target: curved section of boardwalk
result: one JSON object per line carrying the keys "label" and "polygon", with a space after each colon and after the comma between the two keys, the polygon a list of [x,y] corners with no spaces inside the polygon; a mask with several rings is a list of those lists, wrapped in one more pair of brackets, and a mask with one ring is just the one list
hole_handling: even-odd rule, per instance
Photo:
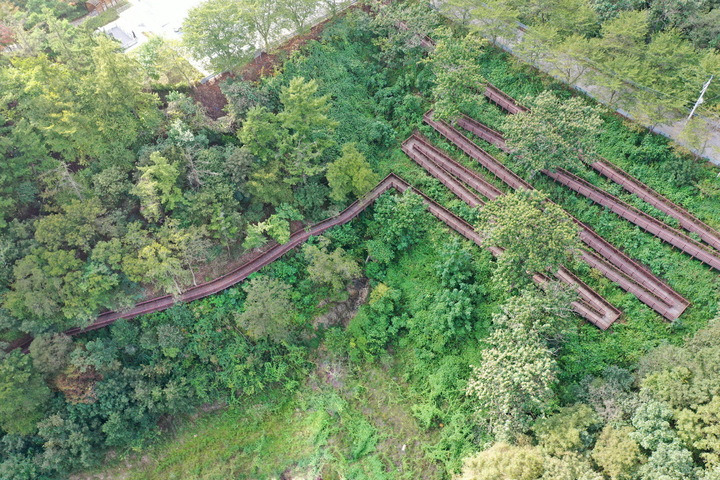
{"label": "curved section of boardwalk", "polygon": [[244,280],[250,275],[276,260],[311,237],[319,235],[329,228],[346,223],[362,212],[370,205],[383,193],[389,189],[396,188],[398,177],[391,174],[379,183],[374,189],[336,216],[325,220],[303,231],[295,232],[285,244],[272,244],[270,248],[231,272],[206,283],[190,288],[177,297],[168,295],[148,300],[137,304],[129,310],[124,312],[108,312],[101,314],[95,322],[87,327],[71,329],[65,332],[72,335],[104,327],[121,318],[131,318],[144,314],[160,311],[169,308],[178,302],[188,302],[209,296],[224,290]]}
{"label": "curved section of boardwalk", "polygon": [[505,193],[496,187],[481,175],[459,163],[450,157],[444,152],[436,147],[426,138],[419,133],[415,132],[411,138],[417,142],[416,149],[417,149],[436,164],[451,174],[460,179],[488,199],[492,200]]}
{"label": "curved section of boardwalk", "polygon": [[593,185],[581,178],[559,167],[555,172],[544,170],[543,173],[558,182],[592,201],[609,209],[618,215],[680,250],[697,259],[716,270],[720,270],[720,256],[716,252],[707,250],[705,246],[679,231],[624,202],[613,195]]}
{"label": "curved section of boardwalk", "polygon": [[688,211],[665,197],[626,172],[606,160],[601,160],[591,164],[592,168],[602,175],[621,186],[625,189],[659,210],[679,221],[680,226],[686,230],[697,234],[704,242],[720,251],[720,233],[710,227],[694,216]]}
{"label": "curved section of boardwalk", "polygon": [[[645,267],[636,262],[601,237],[588,226],[573,217],[573,220],[581,227],[580,238],[584,243],[595,250],[602,258],[590,252],[583,252],[583,260],[601,272],[605,277],[614,282],[667,319],[672,321],[678,318],[689,305],[689,302],[676,292],[668,285],[653,274]],[[425,122],[449,140],[512,188],[533,189],[530,185],[450,125],[432,118],[432,111],[425,114]],[[477,128],[486,127],[466,116],[466,124],[472,123]],[[504,140],[498,132],[488,128],[491,136],[497,135],[496,140]]]}
{"label": "curved section of boardwalk", "polygon": [[[471,186],[476,183],[475,189],[482,189],[491,184],[477,174],[463,166],[429,143],[424,137],[415,133],[404,142],[402,146],[404,152],[461,199],[473,207],[482,205],[482,201],[462,184],[463,182]],[[574,287],[579,295],[580,301],[573,303],[574,310],[587,320],[604,330],[614,323],[620,316],[622,312],[616,308],[584,283],[565,267],[561,267],[555,276],[560,280]],[[472,239],[477,245],[482,246],[481,237],[473,230]],[[548,280],[545,276],[537,274],[532,277],[536,282],[542,283]],[[496,256],[502,253],[501,249],[491,247],[490,251]],[[493,186],[493,194],[496,198],[501,192]],[[466,172],[471,172],[471,175],[465,176]]]}

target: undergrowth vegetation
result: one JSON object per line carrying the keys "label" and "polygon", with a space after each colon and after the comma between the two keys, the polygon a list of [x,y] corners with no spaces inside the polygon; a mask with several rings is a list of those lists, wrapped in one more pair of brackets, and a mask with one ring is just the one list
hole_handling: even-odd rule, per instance
{"label": "undergrowth vegetation", "polygon": [[[703,414],[716,414],[716,402],[700,401],[717,393],[717,376],[693,360],[695,354],[714,359],[716,326],[703,330],[717,313],[720,285],[716,272],[550,181],[537,176],[534,186],[663,278],[692,303],[681,319],[670,325],[642,303],[578,261],[569,265],[583,280],[624,312],[622,320],[605,333],[570,313],[568,292],[524,288],[516,293],[499,286],[493,255],[456,235],[426,211],[420,196],[387,192],[354,221],[329,231],[262,269],[247,282],[213,296],[78,337],[73,343],[53,332],[39,332],[30,362],[17,351],[4,358],[0,379],[23,376],[28,385],[41,385],[26,407],[39,417],[37,425],[13,420],[22,410],[13,406],[0,410],[4,434],[0,451],[0,478],[60,478],[77,469],[92,470],[105,460],[111,472],[134,479],[319,477],[330,479],[385,479],[450,478],[465,468],[465,478],[501,478],[502,457],[530,466],[516,478],[660,478],[664,454],[677,460],[668,478],[712,479],[699,470],[715,468],[719,446]],[[421,122],[434,86],[433,68],[420,45],[406,49],[401,63],[387,43],[389,28],[358,9],[328,24],[320,38],[286,60],[280,73],[253,86],[234,80],[225,85],[238,138],[205,123],[184,98],[174,94],[177,118],[204,125],[194,134],[180,123],[167,130],[168,141],[148,149],[171,156],[183,152],[173,141],[203,144],[197,174],[206,166],[238,162],[224,181],[252,185],[241,193],[223,185],[216,193],[229,206],[244,205],[244,219],[227,232],[218,213],[215,249],[230,248],[235,234],[254,244],[288,234],[292,220],[316,221],[340,211],[343,202],[328,202],[330,188],[318,172],[353,147],[379,179],[392,171],[475,226],[481,217],[403,154],[399,144],[416,128],[471,169],[483,170]],[[718,188],[712,168],[670,147],[667,141],[605,113],[599,153],[720,229]],[[478,383],[478,367],[489,364],[488,352],[500,351],[508,340],[545,368],[543,405],[515,407],[521,432],[501,438],[498,415],[503,405],[478,404],[478,398],[496,398]],[[473,56],[484,77],[519,100],[550,89],[564,99],[572,93],[487,46]],[[174,203],[179,182],[170,162],[152,163],[159,180],[175,177],[142,211]],[[468,115],[499,129],[505,114],[485,100],[466,105]],[[295,157],[274,155],[305,134],[312,163],[293,171]],[[307,118],[324,128],[305,133],[292,105],[304,102],[323,104]],[[668,219],[586,170],[582,176],[673,225]],[[178,220],[185,224],[206,216],[189,201],[178,207]],[[255,202],[263,190],[280,198],[290,192],[292,206],[282,201]],[[678,399],[671,390],[684,382],[694,386],[693,396]],[[477,143],[514,169],[513,159],[476,138]],[[657,423],[668,426],[659,440],[651,432]],[[19,387],[13,384],[1,401],[14,399]],[[204,189],[188,193],[190,200],[202,201]],[[406,47],[414,29],[410,24],[408,35],[395,41]],[[633,458],[618,461],[618,444]],[[542,303],[557,298],[559,314]],[[296,176],[288,187],[282,168]],[[672,359],[681,359],[684,370],[676,372]],[[247,175],[247,162],[261,169]],[[518,358],[497,356],[508,365]],[[277,125],[286,135],[268,133]]]}

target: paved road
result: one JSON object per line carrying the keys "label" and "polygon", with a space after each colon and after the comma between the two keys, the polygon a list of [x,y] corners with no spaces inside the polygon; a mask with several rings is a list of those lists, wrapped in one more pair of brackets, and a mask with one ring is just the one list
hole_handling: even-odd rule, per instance
{"label": "paved road", "polygon": [[[189,10],[205,1],[203,0],[129,0],[130,7],[120,13],[119,19],[105,26],[103,30],[108,31],[116,27],[137,42],[128,47],[129,51],[148,41],[148,34],[158,35],[166,39],[180,40],[182,35],[180,29]],[[199,62],[191,60],[192,65],[205,75],[209,74],[202,67]]]}

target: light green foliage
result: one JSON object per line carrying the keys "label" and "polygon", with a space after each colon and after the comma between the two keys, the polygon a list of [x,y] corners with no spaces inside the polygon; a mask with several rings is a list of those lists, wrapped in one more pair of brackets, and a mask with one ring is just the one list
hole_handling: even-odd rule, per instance
{"label": "light green foliage", "polygon": [[290,79],[289,85],[281,89],[279,97],[283,110],[277,114],[277,119],[284,130],[280,145],[282,152],[291,157],[293,162],[286,164],[291,174],[300,175],[312,175],[320,172],[321,168],[315,165],[325,149],[334,143],[328,136],[338,124],[328,116],[331,105],[329,95],[318,96],[318,83],[312,79],[307,81],[301,77]]}
{"label": "light green foliage", "polygon": [[591,55],[592,47],[591,41],[582,35],[574,34],[563,39],[557,38],[557,42],[547,41],[543,43],[553,52],[544,59],[550,65],[549,74],[559,76],[565,83],[574,84],[584,77],[590,72],[591,66],[587,59]]}
{"label": "light green foliage", "polygon": [[638,466],[644,461],[644,457],[640,451],[639,445],[633,440],[631,434],[633,431],[632,427],[627,426],[615,427],[608,423],[602,430],[592,451],[592,457],[595,462],[602,470],[607,475],[613,480],[622,480],[631,478]]}
{"label": "light green foliage", "polygon": [[673,412],[666,403],[650,400],[640,405],[632,418],[632,424],[635,428],[635,432],[632,432],[632,438],[638,442],[645,449],[651,451],[656,450],[660,444],[676,442],[677,438],[677,433],[672,429],[671,422],[673,419]]}
{"label": "light green foliage", "polygon": [[371,187],[375,184],[377,179],[364,155],[358,151],[354,144],[344,144],[342,147],[342,155],[328,166],[326,175],[329,186],[332,190],[330,196],[336,202],[342,202],[350,195],[359,196],[369,191]]}
{"label": "light green foliage", "polygon": [[454,119],[461,111],[467,111],[467,106],[480,101],[483,93],[486,80],[477,59],[486,45],[486,41],[475,34],[469,34],[462,38],[455,38],[449,29],[439,29],[434,32],[433,36],[436,42],[436,47],[430,54],[428,60],[435,76],[435,84],[432,91],[432,96],[434,100],[434,111],[440,119]]}
{"label": "light green foliage", "polygon": [[716,480],[720,479],[720,466],[715,466],[711,468],[707,468],[705,471],[698,473],[698,480]]}
{"label": "light green foliage", "polygon": [[593,161],[598,137],[603,121],[600,116],[599,108],[588,104],[578,97],[574,97],[564,100],[548,90],[533,98],[530,104],[531,111],[507,116],[502,126],[514,155],[514,162],[531,177],[544,169],[553,169],[559,167],[574,170],[580,169],[585,161]]}
{"label": "light green foliage", "polygon": [[31,358],[16,350],[0,359],[0,426],[6,433],[25,435],[31,434],[35,429],[36,422],[42,419],[45,403],[51,398],[51,392],[39,374],[33,370]]}
{"label": "light green foliage", "polygon": [[114,234],[116,228],[106,215],[107,211],[101,204],[100,200],[96,198],[92,198],[85,200],[73,200],[62,207],[63,212],[44,216],[36,222],[35,239],[41,244],[51,250],[68,249],[77,249],[85,253],[89,252],[97,241],[99,237]]}
{"label": "light green foliage", "polygon": [[183,55],[183,48],[179,41],[165,39],[159,36],[154,36],[133,51],[138,60],[142,65],[149,79],[162,85],[191,85],[200,79],[202,75],[197,69],[193,67]]}
{"label": "light green foliage", "polygon": [[29,348],[34,368],[38,371],[46,375],[51,376],[62,370],[67,364],[69,360],[69,355],[74,346],[72,340],[69,336],[62,334],[46,334],[35,337]]}
{"label": "light green foliage", "polygon": [[645,464],[641,465],[638,471],[638,478],[641,480],[692,480],[695,478],[692,454],[678,442],[660,443],[650,456]]}
{"label": "light green foliage", "polygon": [[487,340],[489,347],[482,352],[482,359],[479,365],[475,366],[468,382],[467,393],[474,398],[476,407],[483,415],[490,431],[501,441],[511,440],[528,429],[534,416],[545,412],[554,398],[552,387],[556,380],[556,365],[552,353],[537,334],[520,326],[514,325],[507,328],[497,328]]}
{"label": "light green foliage", "polygon": [[539,445],[544,451],[556,456],[582,451],[588,448],[593,439],[593,430],[599,425],[600,420],[591,407],[585,404],[577,404],[570,407],[564,407],[549,417],[539,419],[532,428]]}
{"label": "light green foliage", "polygon": [[219,0],[209,0],[190,10],[183,23],[183,42],[197,59],[206,62],[218,73],[235,68],[247,59],[253,48],[254,36],[253,26],[238,7],[238,2]]}
{"label": "light green foliage", "polygon": [[272,0],[238,0],[236,3],[243,16],[252,26],[255,33],[259,36],[262,41],[261,48],[268,50],[270,46],[270,42],[277,38],[282,30],[287,25],[287,19],[284,18],[280,3]]}
{"label": "light green foliage", "polygon": [[256,276],[242,287],[247,295],[242,312],[236,316],[238,324],[249,337],[254,340],[269,339],[276,342],[288,341],[292,335],[295,322],[296,311],[290,298],[290,286],[280,281],[266,276]]}
{"label": "light green foliage", "polygon": [[[590,56],[596,69],[591,76],[592,83],[609,89],[612,103],[618,101],[621,106],[650,124],[664,123],[672,113],[694,99],[695,93],[690,93],[687,87],[689,81],[696,85],[698,89],[716,67],[709,67],[716,54],[698,51],[675,30],[657,31],[652,28],[652,13],[648,10],[623,11],[602,25],[601,36],[591,41]],[[645,88],[635,89],[630,86],[631,82]]]}
{"label": "light green foliage", "polygon": [[465,459],[461,475],[455,477],[456,480],[535,480],[540,478],[544,470],[544,459],[542,453],[537,447],[527,446],[515,446],[504,443],[496,443],[490,448]]}
{"label": "light green foliage", "polygon": [[327,115],[330,108],[329,96],[317,96],[318,86],[314,80],[307,81],[299,77],[291,80],[289,85],[281,89],[280,98],[283,109],[276,115],[261,106],[250,109],[242,128],[237,134],[251,153],[260,159],[262,165],[252,173],[247,184],[250,191],[264,201],[276,205],[293,202],[293,187],[306,182],[308,178],[322,173],[325,168],[322,157],[326,149],[335,143],[330,136],[337,124]]}
{"label": "light green foliage", "polygon": [[192,227],[183,229],[175,222],[167,222],[157,233],[154,237],[146,237],[140,231],[133,246],[136,250],[122,258],[122,269],[131,280],[138,282],[151,282],[168,293],[180,294],[184,286],[194,280],[193,265],[205,259],[205,252],[209,246],[205,240],[205,232],[203,228]]}
{"label": "light green foliage", "polygon": [[142,207],[142,213],[149,221],[158,221],[163,213],[162,207],[169,211],[175,208],[176,204],[182,200],[182,192],[177,186],[179,174],[178,168],[157,152],[153,152],[150,157],[151,165],[137,167],[141,174],[138,182],[133,191],[140,199]]}
{"label": "light green foliage", "polygon": [[641,371],[643,389],[650,392],[654,398],[666,403],[672,410],[664,413],[664,418],[676,420],[677,433],[682,440],[700,454],[706,462],[714,464],[720,462],[720,436],[717,431],[720,420],[720,403],[717,399],[717,394],[720,384],[716,367],[720,359],[717,336],[720,326],[718,319],[711,321],[706,329],[698,331],[685,347],[664,346],[657,349],[643,360]]}
{"label": "light green foliage", "polygon": [[546,283],[543,290],[530,289],[524,290],[518,295],[510,298],[502,305],[500,314],[494,317],[493,321],[497,325],[509,326],[516,325],[536,332],[547,341],[559,341],[572,328],[571,321],[571,305],[576,293],[559,283]]}
{"label": "light green foliage", "polygon": [[453,2],[458,4],[462,8],[469,8],[474,21],[473,26],[484,36],[490,40],[493,44],[497,43],[499,39],[510,38],[517,33],[517,21],[519,20],[521,11],[514,2],[509,2],[505,0],[489,0],[481,3],[465,0],[453,0]]}
{"label": "light green foliage", "polygon": [[303,253],[308,263],[307,271],[310,279],[319,284],[330,286],[331,290],[334,294],[340,293],[348,281],[357,278],[362,274],[358,263],[347,254],[343,248],[336,248],[333,252],[328,252],[329,241],[321,237],[319,246],[309,244],[303,245]]}
{"label": "light green foliage", "polygon": [[42,332],[51,325],[56,325],[60,328],[82,325],[96,314],[98,309],[107,304],[111,292],[119,283],[119,276],[106,265],[94,263],[85,264],[79,259],[77,250],[50,250],[43,247],[37,247],[17,262],[13,269],[14,279],[11,290],[6,293],[3,304],[13,315],[26,321],[24,328],[30,331]]}
{"label": "light green foliage", "polygon": [[277,208],[276,212],[263,222],[248,226],[247,235],[243,244],[244,248],[250,249],[259,247],[265,243],[267,239],[265,234],[275,241],[281,244],[287,243],[290,238],[290,220],[302,220],[301,214],[292,207],[286,204],[282,204]]}
{"label": "light green foliage", "polygon": [[305,28],[309,20],[316,11],[318,6],[318,0],[279,0],[277,3],[277,7],[279,12],[293,27],[296,32],[301,33]]}
{"label": "light green foliage", "polygon": [[[374,236],[375,240],[368,244],[370,255],[378,261],[390,261],[397,252],[403,252],[419,241],[427,229],[427,222],[430,221],[429,215],[426,211],[423,198],[408,190],[401,195],[384,195],[377,200],[374,207]],[[374,252],[381,253],[376,256]]]}
{"label": "light green foliage", "polygon": [[579,242],[576,227],[568,215],[557,204],[546,202],[546,195],[536,190],[528,191],[520,190],[511,194],[501,196],[486,205],[480,212],[480,224],[478,230],[483,237],[485,246],[505,249],[497,260],[497,266],[493,276],[498,287],[508,292],[518,290],[531,283],[531,275],[535,273],[552,274],[557,271],[560,265],[573,257],[579,249]]}
{"label": "light green foliage", "polygon": [[592,464],[586,458],[581,455],[574,455],[570,454],[559,457],[546,457],[544,460],[544,472],[540,480],[604,480],[603,475],[594,471]]}
{"label": "light green foliage", "polygon": [[[30,158],[44,158],[35,170],[36,175],[57,168],[58,164],[75,162],[87,164],[101,160],[128,159],[129,150],[142,135],[153,131],[159,119],[157,108],[157,96],[143,91],[141,66],[121,53],[117,44],[103,36],[93,37],[68,27],[71,37],[49,47],[47,54],[14,59],[3,67],[0,73],[3,85],[4,106],[0,112],[13,125],[6,133],[10,142],[3,146],[4,154],[20,167]],[[26,179],[21,167],[12,173]],[[49,159],[51,152],[55,160]]]}

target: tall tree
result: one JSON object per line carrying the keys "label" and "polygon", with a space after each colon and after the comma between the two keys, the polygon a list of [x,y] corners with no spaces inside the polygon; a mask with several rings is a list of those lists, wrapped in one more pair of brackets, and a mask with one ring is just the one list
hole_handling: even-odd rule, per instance
{"label": "tall tree", "polygon": [[303,253],[306,259],[309,263],[307,269],[310,279],[319,284],[330,286],[334,294],[340,293],[348,281],[359,277],[361,273],[360,268],[356,261],[349,257],[343,248],[337,248],[331,252],[328,251],[329,240],[322,238],[318,246],[309,244],[303,245]]}
{"label": "tall tree", "polygon": [[489,429],[500,440],[511,441],[530,427],[533,417],[545,412],[554,396],[552,386],[556,381],[556,364],[552,353],[537,333],[515,323],[505,327],[496,329],[487,340],[489,348],[483,350],[481,364],[474,366],[467,388],[467,394],[472,396]]}
{"label": "tall tree", "polygon": [[332,190],[330,196],[335,202],[341,202],[345,200],[348,195],[359,196],[367,192],[376,183],[376,177],[365,157],[359,152],[354,144],[344,144],[342,147],[342,155],[336,160],[329,165],[326,175],[329,186]]}
{"label": "tall tree", "polygon": [[331,135],[337,123],[328,116],[330,104],[328,95],[318,96],[318,84],[313,80],[307,81],[303,78],[297,77],[291,80],[289,85],[281,89],[280,99],[283,109],[276,115],[261,106],[250,109],[242,129],[237,133],[251,154],[259,158],[260,164],[250,175],[247,184],[249,190],[265,202],[275,205],[293,202],[293,187],[306,183],[308,179],[321,173],[325,169],[323,154],[334,142]]}
{"label": "tall tree", "polygon": [[487,449],[470,456],[464,460],[461,474],[456,480],[501,480],[505,479],[522,480],[535,480],[540,478],[544,471],[545,458],[539,448],[531,446],[515,446],[500,442]]}
{"label": "tall tree", "polygon": [[29,356],[22,354],[18,349],[0,359],[0,426],[6,433],[25,435],[33,433],[36,424],[42,417],[46,402],[51,398],[51,392],[43,380],[41,375],[34,371]]}
{"label": "tall tree", "polygon": [[486,80],[482,72],[478,58],[482,53],[486,42],[475,34],[469,34],[462,38],[455,38],[448,29],[437,29],[433,35],[436,41],[436,46],[429,56],[428,61],[432,67],[435,78],[435,84],[432,93],[435,103],[434,110],[439,118],[451,119],[455,117],[462,111],[467,111],[467,106],[479,102],[483,94]]}
{"label": "tall tree", "polygon": [[552,274],[557,271],[560,265],[573,257],[580,248],[577,232],[577,228],[568,215],[558,205],[546,201],[548,196],[538,191],[519,190],[511,194],[502,196],[487,204],[480,212],[480,222],[479,231],[483,237],[485,245],[505,249],[498,258],[494,277],[498,286],[508,292],[521,288],[531,283],[531,275],[535,273]]}
{"label": "tall tree", "polygon": [[290,287],[281,281],[265,276],[258,276],[253,278],[242,287],[247,295],[242,312],[237,317],[237,322],[250,338],[254,340],[269,339],[273,341],[280,342],[289,340],[292,334],[295,323],[296,310],[291,300],[290,293]]}
{"label": "tall tree", "polygon": [[132,192],[140,198],[143,215],[150,221],[158,221],[163,213],[163,207],[168,211],[172,211],[178,203],[182,201],[182,193],[177,184],[180,173],[178,168],[157,152],[153,152],[150,156],[150,165],[137,167],[141,174],[138,182]]}
{"label": "tall tree", "polygon": [[271,0],[244,0],[239,2],[239,6],[244,16],[252,25],[254,30],[262,41],[262,49],[268,50],[272,41],[279,37],[281,31],[287,24],[287,20],[284,16],[283,3]]}
{"label": "tall tree", "polygon": [[552,169],[561,167],[573,170],[581,168],[583,161],[593,161],[602,122],[598,108],[587,104],[577,97],[564,100],[547,90],[531,100],[530,111],[508,116],[502,124],[510,147],[513,151],[514,162],[531,177],[543,169]]}
{"label": "tall tree", "polygon": [[222,0],[207,0],[189,11],[183,23],[183,42],[197,59],[208,64],[217,73],[231,70],[240,65],[248,58],[254,48],[255,32],[253,25],[240,8],[238,2]]}
{"label": "tall tree", "polygon": [[288,20],[290,24],[294,27],[296,33],[299,33],[303,31],[307,25],[307,23],[316,12],[318,7],[318,0],[279,0],[277,3],[279,11],[284,18]]}

